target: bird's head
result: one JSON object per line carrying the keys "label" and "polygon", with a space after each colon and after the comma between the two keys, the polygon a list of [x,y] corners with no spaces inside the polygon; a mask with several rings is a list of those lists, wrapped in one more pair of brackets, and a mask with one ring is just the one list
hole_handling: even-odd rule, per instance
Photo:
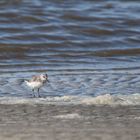
{"label": "bird's head", "polygon": [[41,74],[40,76],[41,80],[45,82],[45,81],[49,82],[48,77],[48,75],[46,74]]}

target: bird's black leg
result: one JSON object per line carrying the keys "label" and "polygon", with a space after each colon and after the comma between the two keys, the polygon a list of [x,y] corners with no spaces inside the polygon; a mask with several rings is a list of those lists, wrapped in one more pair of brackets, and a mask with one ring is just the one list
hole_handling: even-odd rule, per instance
{"label": "bird's black leg", "polygon": [[37,91],[38,91],[38,97],[41,97],[39,91],[39,87]]}
{"label": "bird's black leg", "polygon": [[33,94],[33,98],[34,96],[35,98],[34,89],[32,89]]}

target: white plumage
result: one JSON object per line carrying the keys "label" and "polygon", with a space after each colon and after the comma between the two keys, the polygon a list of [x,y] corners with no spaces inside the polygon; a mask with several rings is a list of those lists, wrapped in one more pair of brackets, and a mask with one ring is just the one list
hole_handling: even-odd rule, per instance
{"label": "white plumage", "polygon": [[39,98],[40,96],[39,91],[42,86],[47,82],[49,82],[48,77],[48,75],[46,74],[40,74],[42,75],[34,76],[29,80],[25,80],[26,85],[32,89],[34,97],[35,97],[34,90],[37,89]]}

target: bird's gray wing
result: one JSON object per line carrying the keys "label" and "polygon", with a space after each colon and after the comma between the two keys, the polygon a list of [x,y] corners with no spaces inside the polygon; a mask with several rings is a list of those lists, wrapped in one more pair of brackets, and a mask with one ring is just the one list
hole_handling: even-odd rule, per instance
{"label": "bird's gray wing", "polygon": [[37,76],[33,76],[29,81],[31,82],[38,81],[38,77]]}

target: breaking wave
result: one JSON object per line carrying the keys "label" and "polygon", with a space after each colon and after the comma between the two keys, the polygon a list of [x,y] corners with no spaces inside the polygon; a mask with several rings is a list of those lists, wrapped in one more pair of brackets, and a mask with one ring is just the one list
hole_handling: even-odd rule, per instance
{"label": "breaking wave", "polygon": [[138,93],[130,95],[112,95],[108,94],[102,95],[96,97],[86,96],[67,96],[55,97],[37,98],[32,98],[14,97],[1,97],[0,100],[0,104],[26,104],[30,105],[45,104],[63,105],[73,105],[71,104],[78,105],[140,105],[140,94]]}

